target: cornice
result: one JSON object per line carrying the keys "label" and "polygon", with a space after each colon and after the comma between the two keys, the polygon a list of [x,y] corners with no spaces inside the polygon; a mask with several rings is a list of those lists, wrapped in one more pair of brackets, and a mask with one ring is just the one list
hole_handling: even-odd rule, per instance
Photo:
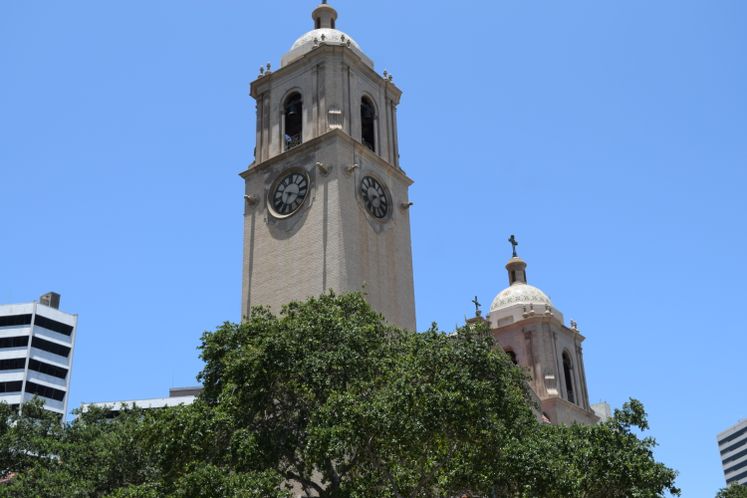
{"label": "cornice", "polygon": [[394,175],[398,177],[408,186],[412,185],[414,181],[408,177],[403,170],[394,166],[376,154],[367,147],[355,140],[342,130],[336,129],[328,131],[321,135],[305,142],[291,149],[259,163],[254,162],[244,171],[238,174],[245,180],[254,174],[261,172],[280,162],[287,160],[289,157],[308,152],[327,141],[335,139],[343,140],[354,147],[357,154],[361,155],[374,162]]}

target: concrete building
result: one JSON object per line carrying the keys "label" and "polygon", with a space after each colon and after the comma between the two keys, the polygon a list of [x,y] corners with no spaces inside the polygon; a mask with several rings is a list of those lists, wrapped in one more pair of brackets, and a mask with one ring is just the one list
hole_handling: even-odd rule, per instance
{"label": "concrete building", "polygon": [[5,305],[0,305],[0,401],[20,409],[24,403],[37,396],[43,400],[46,409],[63,417],[67,411],[67,406],[77,322],[77,316],[59,311],[60,295],[55,293],[48,293],[41,297],[39,302]]}
{"label": "concrete building", "polygon": [[153,409],[171,407],[192,404],[203,389],[200,385],[192,387],[170,388],[168,397],[126,400],[103,402],[83,403],[80,408],[85,411],[93,407],[105,409],[109,410],[113,415],[124,409],[136,408],[145,409]]}
{"label": "concrete building", "polygon": [[741,422],[718,434],[717,439],[724,472],[727,485],[738,484],[747,486],[747,420],[742,420]]}
{"label": "concrete building", "polygon": [[365,291],[369,303],[393,324],[415,331],[415,315],[408,189],[412,183],[400,166],[396,110],[402,94],[389,75],[376,73],[373,64],[352,37],[336,28],[338,13],[326,2],[312,11],[313,29],[300,37],[283,57],[278,71],[262,68],[259,77],[251,85],[251,95],[256,101],[256,144],[254,162],[241,175],[245,181],[245,207],[242,316],[248,316],[252,306],[267,305],[278,311],[283,304],[328,292]]}

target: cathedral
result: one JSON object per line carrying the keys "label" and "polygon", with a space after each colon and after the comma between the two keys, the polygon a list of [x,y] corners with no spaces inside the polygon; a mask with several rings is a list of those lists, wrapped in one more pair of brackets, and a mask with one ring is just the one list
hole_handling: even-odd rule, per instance
{"label": "cathedral", "polygon": [[[282,58],[280,68],[262,67],[258,78],[251,85],[251,96],[256,100],[256,144],[254,162],[241,175],[245,182],[242,316],[248,316],[252,306],[265,305],[278,311],[283,304],[327,292],[365,291],[369,303],[392,324],[416,331],[408,188],[413,182],[400,166],[398,148],[397,109],[402,93],[389,75],[376,73],[374,64],[352,37],[337,29],[337,11],[325,1],[312,12],[313,29],[299,38]],[[513,257],[507,262],[508,287],[497,294],[485,319],[496,341],[518,366],[525,370],[545,421],[558,424],[579,423],[592,424],[600,420],[589,403],[581,344],[584,338],[572,321],[569,327],[546,294],[527,282],[526,262],[517,256],[515,239],[512,235]]]}

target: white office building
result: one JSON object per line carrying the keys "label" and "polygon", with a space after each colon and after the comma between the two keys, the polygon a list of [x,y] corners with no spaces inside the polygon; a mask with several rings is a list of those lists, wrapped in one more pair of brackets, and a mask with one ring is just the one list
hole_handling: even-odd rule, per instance
{"label": "white office building", "polygon": [[168,397],[142,399],[123,400],[103,402],[85,403],[81,404],[81,410],[85,412],[92,408],[97,408],[104,409],[115,415],[123,410],[135,408],[144,409],[155,409],[172,407],[184,405],[192,405],[203,390],[202,386],[195,386],[191,387],[179,387],[170,389]]}
{"label": "white office building", "polygon": [[59,311],[60,295],[55,293],[48,293],[41,297],[39,302],[4,305],[0,305],[0,402],[4,402],[15,408],[21,409],[22,405],[37,396],[42,400],[46,409],[57,414],[62,418],[66,414],[77,320],[77,316]]}
{"label": "white office building", "polygon": [[727,485],[738,484],[747,486],[747,419],[742,421],[717,435],[717,438],[726,481]]}

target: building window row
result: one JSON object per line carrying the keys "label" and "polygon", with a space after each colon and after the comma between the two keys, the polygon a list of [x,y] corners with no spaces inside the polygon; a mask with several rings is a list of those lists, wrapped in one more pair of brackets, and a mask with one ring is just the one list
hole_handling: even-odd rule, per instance
{"label": "building window row", "polygon": [[29,359],[29,369],[32,370],[62,379],[66,379],[69,370],[59,367],[35,360],[36,359]]}
{"label": "building window row", "polygon": [[34,337],[31,343],[32,347],[46,351],[66,358],[70,355],[71,348],[36,337]]}
{"label": "building window row", "polygon": [[729,452],[739,448],[746,444],[747,444],[747,439],[743,440],[741,440],[736,442],[720,451],[720,454],[723,455]]}
{"label": "building window row", "polygon": [[0,383],[0,393],[13,393],[20,392],[22,388],[22,381],[14,381],[12,382],[4,382]]}
{"label": "building window row", "polygon": [[16,358],[14,359],[8,359],[0,360],[0,370],[16,370],[25,368],[25,362],[26,362],[25,358]]}
{"label": "building window row", "polygon": [[[723,439],[718,441],[719,446],[721,446],[736,439],[745,434],[747,434],[747,427],[744,427],[733,434]],[[724,450],[720,453],[723,454],[729,450]]]}
{"label": "building window row", "polygon": [[20,336],[16,337],[12,337],[0,338],[0,348],[10,348],[27,347],[29,338],[28,336]]}
{"label": "building window row", "polygon": [[724,473],[727,474],[747,468],[747,460],[740,462],[728,468],[724,468]]}
{"label": "building window row", "polygon": [[730,485],[739,481],[742,479],[747,478],[747,471],[740,474],[727,479],[727,485]]}
{"label": "building window row", "polygon": [[0,327],[30,325],[32,320],[32,314],[26,314],[24,315],[16,315],[4,316],[0,317]]}
{"label": "building window row", "polygon": [[33,382],[28,381],[26,384],[26,392],[58,401],[62,401],[65,396],[65,392],[60,390],[45,386],[40,385]]}
{"label": "building window row", "polygon": [[740,458],[746,455],[747,455],[747,444],[745,448],[745,449],[723,460],[722,464],[725,465],[739,459]]}
{"label": "building window row", "polygon": [[71,335],[73,331],[73,327],[56,321],[37,314],[34,323],[35,325],[67,336]]}

